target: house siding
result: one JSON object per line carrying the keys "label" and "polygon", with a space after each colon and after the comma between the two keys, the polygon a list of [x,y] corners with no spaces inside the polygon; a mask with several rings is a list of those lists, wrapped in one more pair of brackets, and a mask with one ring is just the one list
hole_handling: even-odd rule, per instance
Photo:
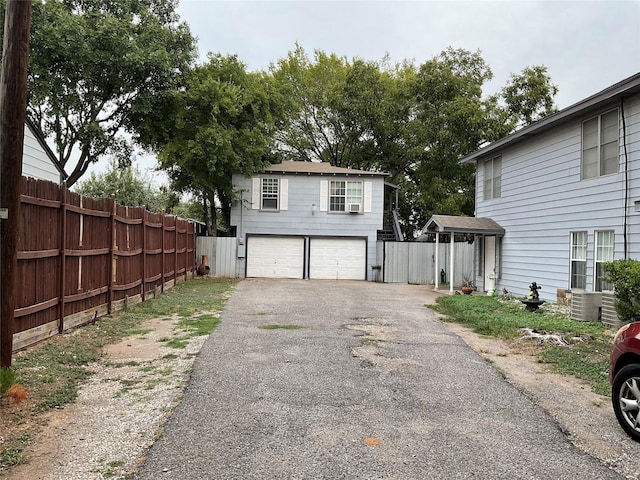
{"label": "house siding", "polygon": [[24,136],[22,176],[37,178],[36,179],[52,181],[56,183],[60,183],[60,174],[49,158],[29,127],[25,124]]}
{"label": "house siding", "polygon": [[[380,176],[357,176],[290,174],[263,174],[259,178],[271,178],[288,179],[287,198],[287,210],[271,211],[262,211],[258,208],[252,208],[253,198],[253,179],[238,175],[232,176],[236,197],[231,213],[231,225],[236,227],[239,241],[245,240],[247,235],[287,235],[309,237],[358,237],[367,239],[367,266],[366,279],[371,280],[376,279],[372,267],[376,261],[376,251],[377,231],[383,227],[384,178]],[[360,180],[364,182],[371,182],[371,211],[358,214],[326,212],[321,210],[321,181],[329,179],[342,180]],[[244,275],[244,260],[240,257],[239,268],[239,275]],[[317,210],[312,212],[312,204],[317,205]],[[242,255],[241,248],[238,255]]]}
{"label": "house siding", "polygon": [[[615,259],[623,258],[625,155],[622,120],[620,124],[620,160],[618,173],[587,180],[581,180],[581,143],[582,121],[595,115],[589,114],[518,144],[506,147],[502,151],[502,189],[500,198],[483,201],[484,168],[482,159],[477,162],[476,217],[490,217],[506,230],[501,249],[501,275],[497,282],[498,289],[506,288],[515,295],[526,295],[530,282],[535,281],[544,288],[539,292],[542,299],[556,301],[556,289],[569,289],[570,233],[576,231],[587,231],[587,290],[594,290],[594,261],[595,231],[612,229],[615,233]],[[625,100],[626,146],[629,166],[628,237],[628,257],[640,258],[640,211],[636,211],[634,201],[640,201],[640,95]],[[620,106],[616,103],[602,109],[599,114]]]}

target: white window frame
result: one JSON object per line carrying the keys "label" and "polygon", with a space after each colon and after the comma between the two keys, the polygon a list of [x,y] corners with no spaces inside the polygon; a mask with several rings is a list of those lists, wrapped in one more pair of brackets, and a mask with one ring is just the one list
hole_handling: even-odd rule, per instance
{"label": "white window frame", "polygon": [[[582,122],[581,135],[581,180],[587,180],[597,178],[602,176],[616,174],[619,170],[619,155],[620,127],[619,110],[616,108],[590,118]],[[612,118],[614,115],[616,119],[615,126],[606,124],[606,119]],[[587,157],[591,157],[589,162],[587,164]],[[592,132],[585,132],[588,128]]]}
{"label": "white window frame", "polygon": [[[330,180],[328,186],[329,190],[328,201],[328,208],[330,213],[345,213],[349,212],[349,204],[360,204],[360,212],[363,212],[364,190],[364,181],[342,180]],[[357,187],[360,190],[358,195],[353,189]]]}
{"label": "white window frame", "polygon": [[614,230],[600,230],[595,232],[594,272],[594,291],[613,290],[613,285],[602,280],[603,273],[600,264],[604,262],[613,261],[614,259],[615,247],[615,234]]}
{"label": "white window frame", "polygon": [[484,175],[483,198],[485,200],[489,200],[499,198],[501,197],[502,157],[499,155],[484,161]]}
{"label": "white window frame", "polygon": [[[278,178],[272,178],[267,177],[261,178],[260,187],[260,210],[278,211],[280,206],[280,201],[279,197],[280,191],[280,183]],[[275,199],[275,206],[265,206],[265,202],[273,203]]]}
{"label": "white window frame", "polygon": [[[586,289],[587,272],[586,274],[587,262],[588,234],[587,231],[576,231],[571,232],[570,241],[570,267],[569,288]],[[579,274],[574,271],[574,265],[579,262],[581,263],[584,274]],[[578,279],[582,282],[573,282]]]}

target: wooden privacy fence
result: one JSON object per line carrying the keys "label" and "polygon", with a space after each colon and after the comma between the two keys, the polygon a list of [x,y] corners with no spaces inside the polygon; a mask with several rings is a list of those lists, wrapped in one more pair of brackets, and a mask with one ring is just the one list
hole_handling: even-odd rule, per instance
{"label": "wooden privacy fence", "polygon": [[193,222],[168,215],[151,213],[142,207],[127,207],[116,204],[113,199],[94,199],[80,196],[54,183],[23,177],[21,188],[21,218],[18,236],[18,260],[14,324],[14,351],[21,348],[124,307],[152,297],[172,286],[180,279],[187,279],[195,270],[195,226]]}

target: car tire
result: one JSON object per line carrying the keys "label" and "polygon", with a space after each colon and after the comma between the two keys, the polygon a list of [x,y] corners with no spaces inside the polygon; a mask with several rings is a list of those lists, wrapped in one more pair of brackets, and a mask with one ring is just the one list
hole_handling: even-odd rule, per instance
{"label": "car tire", "polygon": [[627,434],[635,440],[640,442],[640,364],[632,364],[624,367],[616,374],[612,386],[612,403],[615,414],[618,421]]}

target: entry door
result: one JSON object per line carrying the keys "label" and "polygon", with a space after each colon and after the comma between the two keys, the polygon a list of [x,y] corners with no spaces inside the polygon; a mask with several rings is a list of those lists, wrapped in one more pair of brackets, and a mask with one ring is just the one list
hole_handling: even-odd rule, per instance
{"label": "entry door", "polygon": [[496,236],[486,236],[484,239],[484,290],[488,292],[495,287],[496,250]]}

